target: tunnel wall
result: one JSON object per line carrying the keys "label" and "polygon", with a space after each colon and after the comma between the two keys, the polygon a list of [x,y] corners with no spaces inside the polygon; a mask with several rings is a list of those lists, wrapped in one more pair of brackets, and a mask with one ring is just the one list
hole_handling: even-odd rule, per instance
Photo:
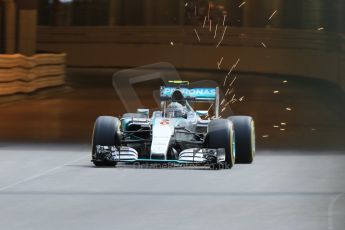
{"label": "tunnel wall", "polygon": [[9,95],[17,93],[29,93],[39,89],[50,87],[63,85],[65,82],[65,54],[40,54],[29,57],[18,54],[8,55],[0,54],[0,96]]}
{"label": "tunnel wall", "polygon": [[[173,27],[40,27],[38,31],[38,48],[43,51],[64,52],[69,53],[68,66],[91,67],[129,67],[165,61],[174,64],[177,68],[217,70],[217,63],[223,56],[223,61],[220,67],[227,72],[239,57],[240,61],[235,70],[242,72],[287,75],[299,76],[323,79],[337,83],[345,90],[345,40],[344,35],[315,30],[315,31],[249,28],[227,28],[224,38],[217,49],[217,46],[226,27],[219,27],[216,34],[213,26],[210,32],[208,27]],[[194,28],[198,32],[200,42],[197,37]]]}
{"label": "tunnel wall", "polygon": [[345,90],[345,56],[344,54],[339,58],[341,58],[340,67],[340,72],[338,81],[341,86],[343,89],[344,92]]}

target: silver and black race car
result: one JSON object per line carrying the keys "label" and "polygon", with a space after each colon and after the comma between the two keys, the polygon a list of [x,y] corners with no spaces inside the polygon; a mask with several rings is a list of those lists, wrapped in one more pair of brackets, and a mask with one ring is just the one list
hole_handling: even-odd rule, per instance
{"label": "silver and black race car", "polygon": [[[94,124],[92,144],[92,162],[97,166],[115,166],[118,162],[137,163],[143,162],[148,163],[202,165],[210,166],[212,168],[230,168],[236,163],[252,163],[255,153],[255,139],[254,120],[248,116],[232,116],[226,119],[219,119],[219,88],[190,88],[187,81],[170,81],[169,84],[160,88],[161,110],[153,112],[151,117],[148,109],[138,109],[136,113],[126,113],[120,119],[112,116],[99,116]],[[196,103],[211,103],[214,107],[214,116],[210,115],[208,110],[194,110],[192,105]],[[210,117],[203,120],[202,117]]]}

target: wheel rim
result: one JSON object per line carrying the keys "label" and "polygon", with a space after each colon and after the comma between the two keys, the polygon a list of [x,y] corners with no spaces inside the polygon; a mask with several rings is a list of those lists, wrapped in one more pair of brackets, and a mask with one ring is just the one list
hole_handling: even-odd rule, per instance
{"label": "wheel rim", "polygon": [[236,138],[234,134],[234,132],[232,129],[232,151],[233,159],[235,159],[236,155],[236,142],[235,138]]}
{"label": "wheel rim", "polygon": [[252,156],[256,155],[255,154],[256,149],[255,142],[255,127],[253,119],[251,122],[251,144]]}
{"label": "wheel rim", "polygon": [[234,127],[235,126],[231,125],[230,132],[230,156],[231,164],[234,165],[235,163],[236,148],[235,143]]}

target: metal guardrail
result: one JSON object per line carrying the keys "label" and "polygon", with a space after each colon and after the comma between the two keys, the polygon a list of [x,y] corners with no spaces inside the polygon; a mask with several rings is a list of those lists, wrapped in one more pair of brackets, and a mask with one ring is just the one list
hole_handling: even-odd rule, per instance
{"label": "metal guardrail", "polygon": [[27,57],[19,54],[0,54],[0,96],[18,93],[29,93],[39,89],[56,86],[59,86],[65,84],[65,72],[66,54],[38,54],[31,57]]}

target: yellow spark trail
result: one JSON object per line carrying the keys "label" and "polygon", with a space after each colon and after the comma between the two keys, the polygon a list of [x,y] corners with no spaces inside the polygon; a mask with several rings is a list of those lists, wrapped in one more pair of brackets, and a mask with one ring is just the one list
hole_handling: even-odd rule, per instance
{"label": "yellow spark trail", "polygon": [[218,24],[216,24],[214,35],[214,40],[216,37],[218,28]]}
{"label": "yellow spark trail", "polygon": [[275,10],[271,15],[268,20],[271,20],[273,17],[277,12],[277,10]]}
{"label": "yellow spark trail", "polygon": [[245,1],[241,3],[238,7],[239,8],[240,8],[247,3]]}
{"label": "yellow spark trail", "polygon": [[200,38],[196,29],[194,29],[194,31],[196,35],[199,42],[200,42]]}
{"label": "yellow spark trail", "polygon": [[222,65],[223,58],[222,56],[219,62],[217,62],[217,66],[219,70],[220,68],[221,63]]}
{"label": "yellow spark trail", "polygon": [[207,17],[205,15],[203,25],[202,27],[204,28],[205,26]]}
{"label": "yellow spark trail", "polygon": [[218,44],[217,44],[216,48],[218,48],[222,41],[223,41],[226,30],[227,30],[227,25],[224,30],[221,38]]}

